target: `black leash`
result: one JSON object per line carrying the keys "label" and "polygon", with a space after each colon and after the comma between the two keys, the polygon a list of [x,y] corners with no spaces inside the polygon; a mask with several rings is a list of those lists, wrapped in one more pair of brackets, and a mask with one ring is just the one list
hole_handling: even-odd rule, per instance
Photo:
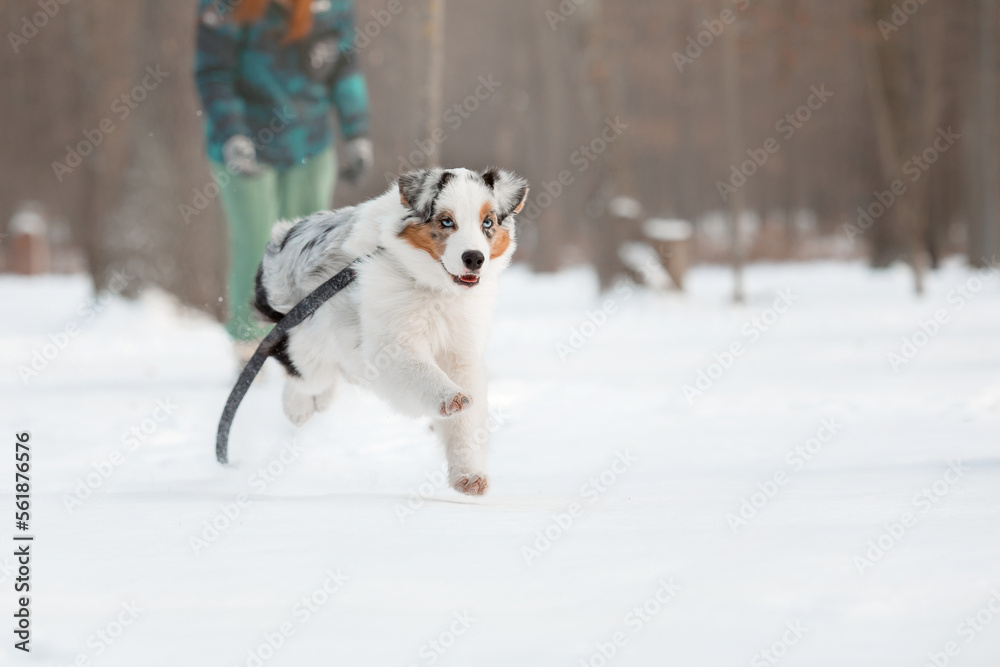
{"label": "black leash", "polygon": [[289,330],[299,324],[318,309],[324,303],[354,280],[356,276],[356,269],[352,267],[358,260],[354,262],[319,286],[282,317],[262,341],[255,352],[242,371],[228,398],[218,426],[216,445],[216,458],[222,464],[228,463],[228,441],[230,429],[238,407],[267,358],[286,335]]}

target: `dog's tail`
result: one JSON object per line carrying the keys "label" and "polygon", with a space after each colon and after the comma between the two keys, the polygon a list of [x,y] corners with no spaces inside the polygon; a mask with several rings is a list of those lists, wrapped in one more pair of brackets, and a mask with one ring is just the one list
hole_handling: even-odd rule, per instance
{"label": "dog's tail", "polygon": [[263,283],[263,262],[258,268],[255,279],[255,295],[253,305],[258,314],[265,320],[275,324],[283,318],[284,314],[274,309],[269,302],[266,288]]}
{"label": "dog's tail", "polygon": [[[258,269],[255,280],[255,295],[253,306],[263,319],[277,325],[286,315],[278,311],[271,306],[268,300],[267,291],[262,281],[263,269],[263,263]],[[288,350],[288,337],[286,333],[277,340],[267,354],[280,362],[290,376],[299,377],[300,373],[293,361]]]}

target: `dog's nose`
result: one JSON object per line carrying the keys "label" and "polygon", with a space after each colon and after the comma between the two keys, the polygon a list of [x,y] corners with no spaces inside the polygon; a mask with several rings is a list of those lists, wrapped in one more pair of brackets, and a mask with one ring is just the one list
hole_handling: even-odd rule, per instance
{"label": "dog's nose", "polygon": [[479,251],[467,251],[462,254],[462,260],[466,268],[470,270],[479,270],[483,264],[485,259],[483,253]]}

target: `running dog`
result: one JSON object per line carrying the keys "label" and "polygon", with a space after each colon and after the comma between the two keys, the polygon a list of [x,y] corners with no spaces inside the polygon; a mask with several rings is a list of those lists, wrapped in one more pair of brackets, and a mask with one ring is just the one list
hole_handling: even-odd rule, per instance
{"label": "running dog", "polygon": [[430,169],[405,172],[387,192],[365,203],[276,224],[257,275],[255,307],[264,319],[275,322],[324,281],[353,263],[358,277],[287,335],[272,353],[288,371],[283,393],[283,412],[297,426],[330,406],[343,380],[365,386],[403,414],[433,417],[433,428],[444,445],[451,486],[464,494],[481,495],[489,488],[485,467],[488,439],[485,365],[483,357],[498,288],[498,276],[509,264],[516,246],[514,217],[525,204],[528,188],[525,180],[504,170]]}

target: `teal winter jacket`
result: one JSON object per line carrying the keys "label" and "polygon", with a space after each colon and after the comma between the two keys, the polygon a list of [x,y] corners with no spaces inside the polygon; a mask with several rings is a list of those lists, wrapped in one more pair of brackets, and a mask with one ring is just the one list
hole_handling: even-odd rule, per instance
{"label": "teal winter jacket", "polygon": [[330,110],[335,108],[342,137],[347,140],[367,134],[369,109],[366,82],[355,64],[353,8],[351,0],[314,0],[312,32],[300,41],[283,43],[288,29],[288,9],[272,1],[261,20],[251,25],[237,25],[230,17],[238,0],[201,0],[197,34],[196,83],[207,116],[205,124],[208,155],[212,160],[223,163],[222,146],[233,135],[247,135],[255,143],[258,161],[280,169],[294,166],[325,150],[334,140]]}

